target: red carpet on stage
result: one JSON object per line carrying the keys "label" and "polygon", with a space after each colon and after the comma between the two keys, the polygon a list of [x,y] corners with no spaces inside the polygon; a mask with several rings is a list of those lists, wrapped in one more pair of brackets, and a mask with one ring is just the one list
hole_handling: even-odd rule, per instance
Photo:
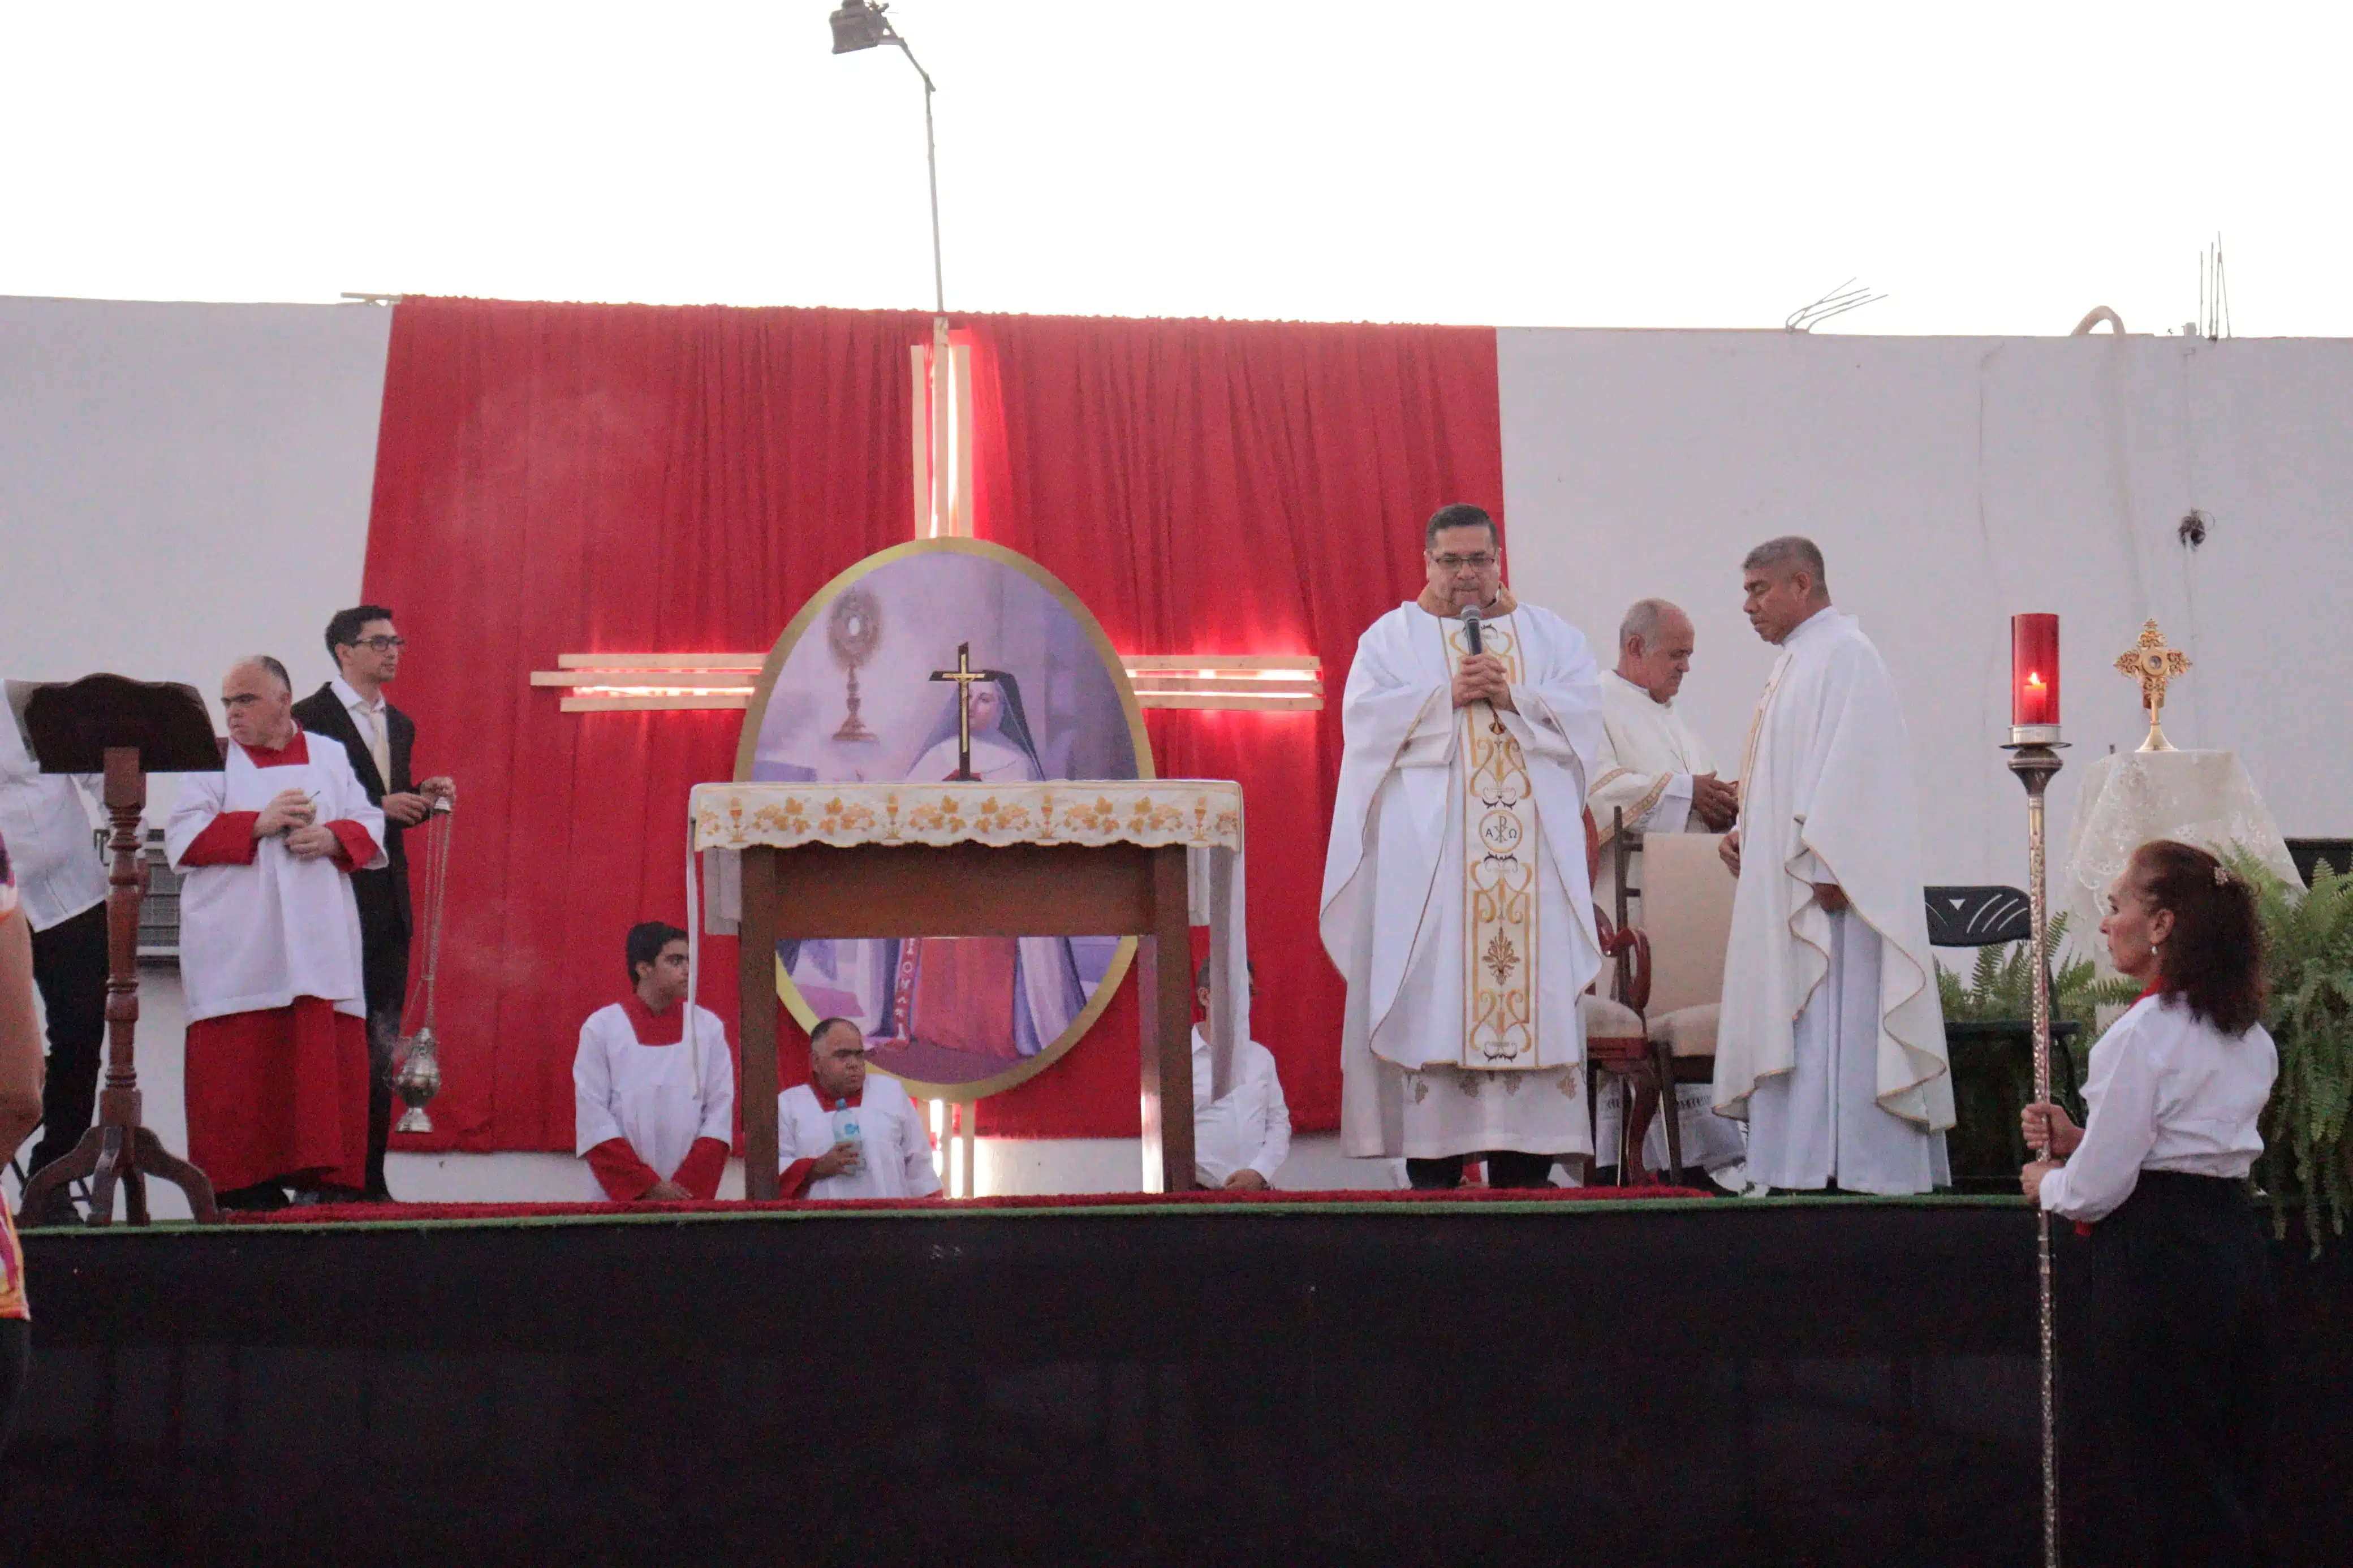
{"label": "red carpet on stage", "polygon": [[817,1212],[898,1211],[959,1213],[979,1210],[1105,1209],[1231,1205],[1338,1207],[1407,1205],[1477,1205],[1710,1198],[1711,1194],[1687,1187],[1653,1185],[1525,1190],[1467,1188],[1450,1191],[1375,1190],[1234,1192],[1203,1191],[1176,1194],[1092,1194],[908,1201],[887,1199],[648,1203],[412,1203],[316,1205],[263,1212],[237,1212],[227,1216],[235,1224],[410,1223],[423,1221]]}

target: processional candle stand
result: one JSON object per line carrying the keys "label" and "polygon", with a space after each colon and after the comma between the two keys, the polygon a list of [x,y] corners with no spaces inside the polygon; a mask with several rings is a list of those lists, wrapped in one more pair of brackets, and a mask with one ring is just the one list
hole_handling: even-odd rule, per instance
{"label": "processional candle stand", "polygon": [[[2032,933],[2032,1077],[2035,1101],[2048,1104],[2052,1090],[2052,1030],[2047,892],[2045,799],[2048,784],[2063,765],[2057,752],[2067,744],[2060,738],[2058,616],[2052,614],[2020,614],[2012,616],[2013,670],[2010,767],[2024,787],[2028,799],[2029,891]],[[2057,1568],[2059,1554],[2055,1425],[2055,1324],[2051,1215],[2037,1205],[2037,1238],[2043,1553],[2044,1568]]]}

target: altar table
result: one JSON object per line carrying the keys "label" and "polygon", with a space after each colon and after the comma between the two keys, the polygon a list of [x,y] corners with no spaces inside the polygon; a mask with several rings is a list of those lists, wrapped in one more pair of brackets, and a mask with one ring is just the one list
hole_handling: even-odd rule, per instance
{"label": "altar table", "polygon": [[1232,781],[1153,780],[934,784],[712,783],[691,792],[690,860],[708,855],[712,894],[700,926],[715,934],[739,934],[740,1052],[747,1197],[774,1199],[778,1184],[776,951],[779,940],[976,936],[1140,936],[1142,1190],[1179,1192],[1195,1184],[1187,855],[1206,861],[1214,1004],[1208,1024],[1215,1094],[1229,1083],[1235,1042],[1247,1037],[1249,993],[1243,899],[1241,789]]}

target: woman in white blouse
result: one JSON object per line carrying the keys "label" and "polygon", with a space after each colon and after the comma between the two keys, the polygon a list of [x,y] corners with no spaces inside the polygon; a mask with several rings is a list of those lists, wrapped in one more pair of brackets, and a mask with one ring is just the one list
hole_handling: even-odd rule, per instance
{"label": "woman in white blouse", "polygon": [[2263,1452],[2270,1412],[2269,1282],[2263,1242],[2245,1180],[2263,1146],[2257,1125],[2278,1070],[2275,1047],[2263,1026],[2262,935],[2251,889],[2207,851],[2166,839],[2143,844],[2110,890],[2102,932],[2116,969],[2146,983],[2145,992],[2092,1049],[2082,1129],[2054,1104],[2030,1105],[2022,1116],[2027,1144],[2044,1152],[2021,1173],[2025,1194],[2084,1231],[2084,1312],[2071,1336],[2091,1351],[2069,1405],[2100,1432],[2099,1456],[2116,1466],[2126,1495],[2095,1534],[2116,1563],[2232,1564],[2259,1562]]}

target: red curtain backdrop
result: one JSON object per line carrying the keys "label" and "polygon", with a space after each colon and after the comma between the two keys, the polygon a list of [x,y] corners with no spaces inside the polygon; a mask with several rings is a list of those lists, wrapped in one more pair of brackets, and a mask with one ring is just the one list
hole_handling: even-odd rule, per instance
{"label": "red curtain backdrop", "polygon": [[[458,776],[461,804],[438,1000],[445,1083],[424,1148],[570,1148],[570,1065],[580,1019],[620,993],[622,933],[638,918],[683,919],[683,801],[691,784],[732,776],[738,713],[561,714],[556,692],[526,684],[562,653],[765,650],[809,594],[861,556],[909,538],[910,345],[929,339],[930,317],[913,313],[558,305],[410,299],[396,307],[365,580],[366,597],[392,607],[411,647],[393,700],[419,721],[419,768]],[[1320,654],[1330,706],[1316,715],[1156,711],[1149,722],[1162,774],[1240,778],[1249,812],[1250,938],[1261,985],[1252,1031],[1276,1052],[1298,1127],[1335,1126],[1342,986],[1322,953],[1314,920],[1340,746],[1338,699],[1362,627],[1419,586],[1420,524],[1439,504],[1469,500],[1502,515],[1500,435],[1493,331],[1474,329],[979,317],[958,321],[975,344],[977,531],[1041,561],[1086,602],[1124,651]],[[980,1130],[1002,1136],[1133,1136],[1138,1126],[1134,982],[1083,1041],[1039,1079],[982,1105]],[[734,1026],[733,943],[706,941],[702,1001]],[[802,1074],[787,1023],[786,1081]]]}
{"label": "red curtain backdrop", "polygon": [[[1490,329],[1017,317],[975,319],[976,531],[1039,560],[1081,595],[1124,652],[1320,655],[1328,704],[1319,714],[1154,710],[1147,719],[1161,774],[1238,778],[1245,787],[1250,942],[1259,985],[1252,1031],[1275,1054],[1296,1127],[1335,1128],[1343,984],[1323,952],[1315,921],[1341,747],[1339,701],[1358,636],[1373,619],[1419,590],[1421,527],[1440,504],[1470,500],[1502,519],[1503,482],[1494,332]],[[1134,996],[1132,984],[1082,1044],[1050,1071],[981,1105],[979,1129],[1000,1135],[1133,1135],[1138,1131]]]}
{"label": "red curtain backdrop", "polygon": [[[725,711],[560,713],[557,691],[526,684],[564,653],[765,650],[806,596],[845,566],[909,535],[910,344],[929,335],[928,316],[819,310],[554,305],[408,298],[395,308],[364,582],[366,597],[392,607],[409,646],[391,698],[419,722],[418,770],[453,774],[460,791],[438,1004],[445,1088],[430,1108],[438,1131],[399,1147],[570,1149],[574,1122],[570,1067],[583,1018],[623,993],[625,931],[641,918],[684,922],[684,800],[691,784],[731,777],[741,714]],[[707,942],[702,1001],[734,1026],[734,946]]]}

